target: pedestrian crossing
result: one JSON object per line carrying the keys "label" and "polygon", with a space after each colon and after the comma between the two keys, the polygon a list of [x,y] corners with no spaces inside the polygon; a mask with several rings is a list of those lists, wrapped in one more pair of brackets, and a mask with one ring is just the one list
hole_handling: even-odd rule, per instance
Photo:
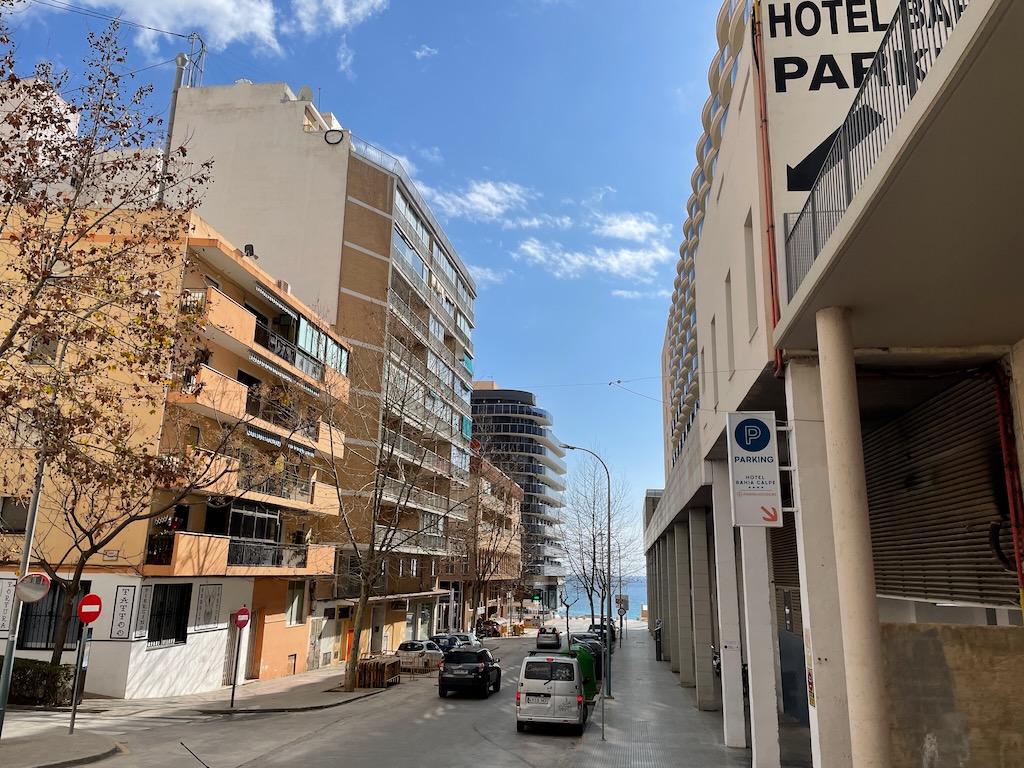
{"label": "pedestrian crossing", "polygon": [[[116,713],[79,712],[76,717],[75,729],[112,737],[173,725],[191,724],[219,719],[222,715],[206,715],[198,713],[164,714],[142,712]],[[57,731],[66,732],[71,720],[70,711],[45,711],[11,710],[5,716],[3,733],[5,737],[36,736]]]}

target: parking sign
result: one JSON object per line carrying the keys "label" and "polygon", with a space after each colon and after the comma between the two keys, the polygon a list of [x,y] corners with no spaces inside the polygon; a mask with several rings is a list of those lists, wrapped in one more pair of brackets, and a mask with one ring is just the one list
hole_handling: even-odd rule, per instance
{"label": "parking sign", "polygon": [[783,523],[782,517],[780,480],[774,412],[735,412],[727,414],[726,427],[728,435],[729,475],[733,522],[733,526],[781,527]]}

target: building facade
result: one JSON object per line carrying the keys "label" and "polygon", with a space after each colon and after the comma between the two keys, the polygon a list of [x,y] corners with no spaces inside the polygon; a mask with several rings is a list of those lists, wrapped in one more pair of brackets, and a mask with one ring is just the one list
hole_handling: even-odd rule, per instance
{"label": "building facade", "polygon": [[563,559],[565,555],[561,527],[562,492],[566,489],[561,479],[565,473],[564,452],[550,428],[553,422],[551,414],[537,406],[535,394],[519,390],[499,389],[495,382],[477,381],[473,386],[472,400],[474,427],[482,456],[513,478],[524,490],[522,505],[522,544],[523,588],[533,596],[540,594],[543,608],[558,611],[560,593],[565,583],[566,569]]}
{"label": "building facade", "polygon": [[[946,760],[966,765],[998,764],[1008,734],[1020,730],[980,705],[985,668],[1016,664],[1021,654],[1021,410],[1021,328],[1004,287],[1018,280],[1019,232],[1009,206],[1017,185],[1000,170],[1024,163],[1012,135],[1021,107],[994,94],[992,78],[1015,78],[1022,68],[1010,41],[1024,31],[1020,4],[995,0],[925,4],[913,2],[822,3],[740,2],[724,2],[715,26],[719,48],[708,73],[710,86],[663,351],[666,485],[644,508],[651,616],[662,619],[669,667],[702,709],[721,709],[726,744],[752,747],[755,765],[779,766],[778,708],[809,725],[814,766],[887,766]],[[733,525],[726,415],[732,412],[768,412],[778,433],[782,527]],[[955,143],[973,102],[990,104],[978,139],[1001,160],[966,170],[969,154]],[[933,224],[961,216],[984,225],[978,241],[962,230]],[[975,194],[949,199],[947,181],[970,177]],[[712,674],[711,644],[721,650],[721,679]],[[955,723],[942,737],[934,735],[935,722]]]}
{"label": "building facade", "polygon": [[450,555],[448,524],[465,522],[467,511],[458,500],[469,485],[473,351],[475,285],[462,261],[401,164],[383,151],[354,137],[331,113],[318,111],[307,87],[296,96],[285,85],[241,82],[231,86],[182,89],[178,98],[174,140],[188,143],[191,157],[216,158],[211,188],[200,211],[228,235],[251,245],[263,264],[289,281],[292,292],[317,308],[357,354],[354,359],[344,475],[348,530],[339,531],[339,596],[353,597],[356,548],[371,542],[388,553],[393,569],[416,567],[416,589],[375,596],[377,602],[370,619],[371,652],[394,647],[402,632],[386,631],[387,617],[402,602],[410,615],[431,617],[417,625],[436,625],[438,565]]}
{"label": "building facade", "polygon": [[[173,467],[178,479],[139,501],[145,509],[84,566],[81,594],[98,594],[104,608],[94,624],[86,691],[123,698],[185,695],[217,689],[231,682],[236,647],[243,649],[237,668],[240,679],[276,677],[343,661],[338,638],[344,636],[346,606],[332,599],[336,546],[320,542],[341,509],[334,479],[344,455],[345,436],[336,426],[348,400],[349,348],[307,307],[203,221],[194,215],[180,235],[178,267],[161,287],[163,311],[194,315],[196,337],[183,339],[181,360],[196,363],[171,371],[167,381],[138,383],[159,390],[161,407],[152,413],[137,413],[128,399],[121,418],[136,423],[137,439]],[[122,519],[109,513],[91,528],[81,522],[98,513],[95,504],[66,491],[73,484],[51,468],[41,498],[33,552],[66,579],[74,569],[83,535],[97,536]],[[56,584],[40,602],[23,606],[18,642],[19,656],[46,659],[52,655],[65,590]],[[3,478],[3,551],[20,551],[25,533],[27,501],[16,472],[5,471]],[[0,638],[10,628],[14,560],[0,565]],[[72,664],[80,623],[74,618],[63,649],[63,662]],[[233,616],[244,606],[252,616],[245,629],[237,629]],[[127,238],[135,213],[108,217],[124,229]],[[3,453],[5,470],[12,470],[17,459],[9,442]]]}

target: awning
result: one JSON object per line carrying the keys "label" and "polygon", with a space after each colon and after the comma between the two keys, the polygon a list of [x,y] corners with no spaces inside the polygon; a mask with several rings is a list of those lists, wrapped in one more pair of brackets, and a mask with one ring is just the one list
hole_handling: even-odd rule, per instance
{"label": "awning", "polygon": [[438,597],[449,594],[447,590],[431,590],[419,592],[374,596],[369,598],[369,602],[373,603],[408,600],[427,597]]}
{"label": "awning", "polygon": [[250,351],[249,358],[250,361],[271,372],[283,379],[290,382],[295,381],[294,376],[279,366],[271,362],[255,352]]}
{"label": "awning", "polygon": [[288,442],[288,447],[292,450],[306,457],[313,457],[317,454],[315,451],[305,446],[290,440]]}
{"label": "awning", "polygon": [[280,309],[294,318],[298,319],[299,315],[295,310],[279,299],[275,293],[261,284],[257,282],[255,286],[255,292],[276,307]]}
{"label": "awning", "polygon": [[246,432],[247,436],[267,442],[278,447],[282,447],[282,438],[273,433],[250,424],[246,426]]}

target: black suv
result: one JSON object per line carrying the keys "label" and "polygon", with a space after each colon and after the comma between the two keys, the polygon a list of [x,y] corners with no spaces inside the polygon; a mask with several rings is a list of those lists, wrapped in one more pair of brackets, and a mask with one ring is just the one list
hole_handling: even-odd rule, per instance
{"label": "black suv", "polygon": [[486,698],[492,690],[496,692],[500,689],[501,679],[501,670],[497,663],[501,660],[493,657],[488,649],[458,648],[446,653],[439,672],[438,691],[440,697],[445,698],[449,690],[456,690],[460,689],[474,691]]}

